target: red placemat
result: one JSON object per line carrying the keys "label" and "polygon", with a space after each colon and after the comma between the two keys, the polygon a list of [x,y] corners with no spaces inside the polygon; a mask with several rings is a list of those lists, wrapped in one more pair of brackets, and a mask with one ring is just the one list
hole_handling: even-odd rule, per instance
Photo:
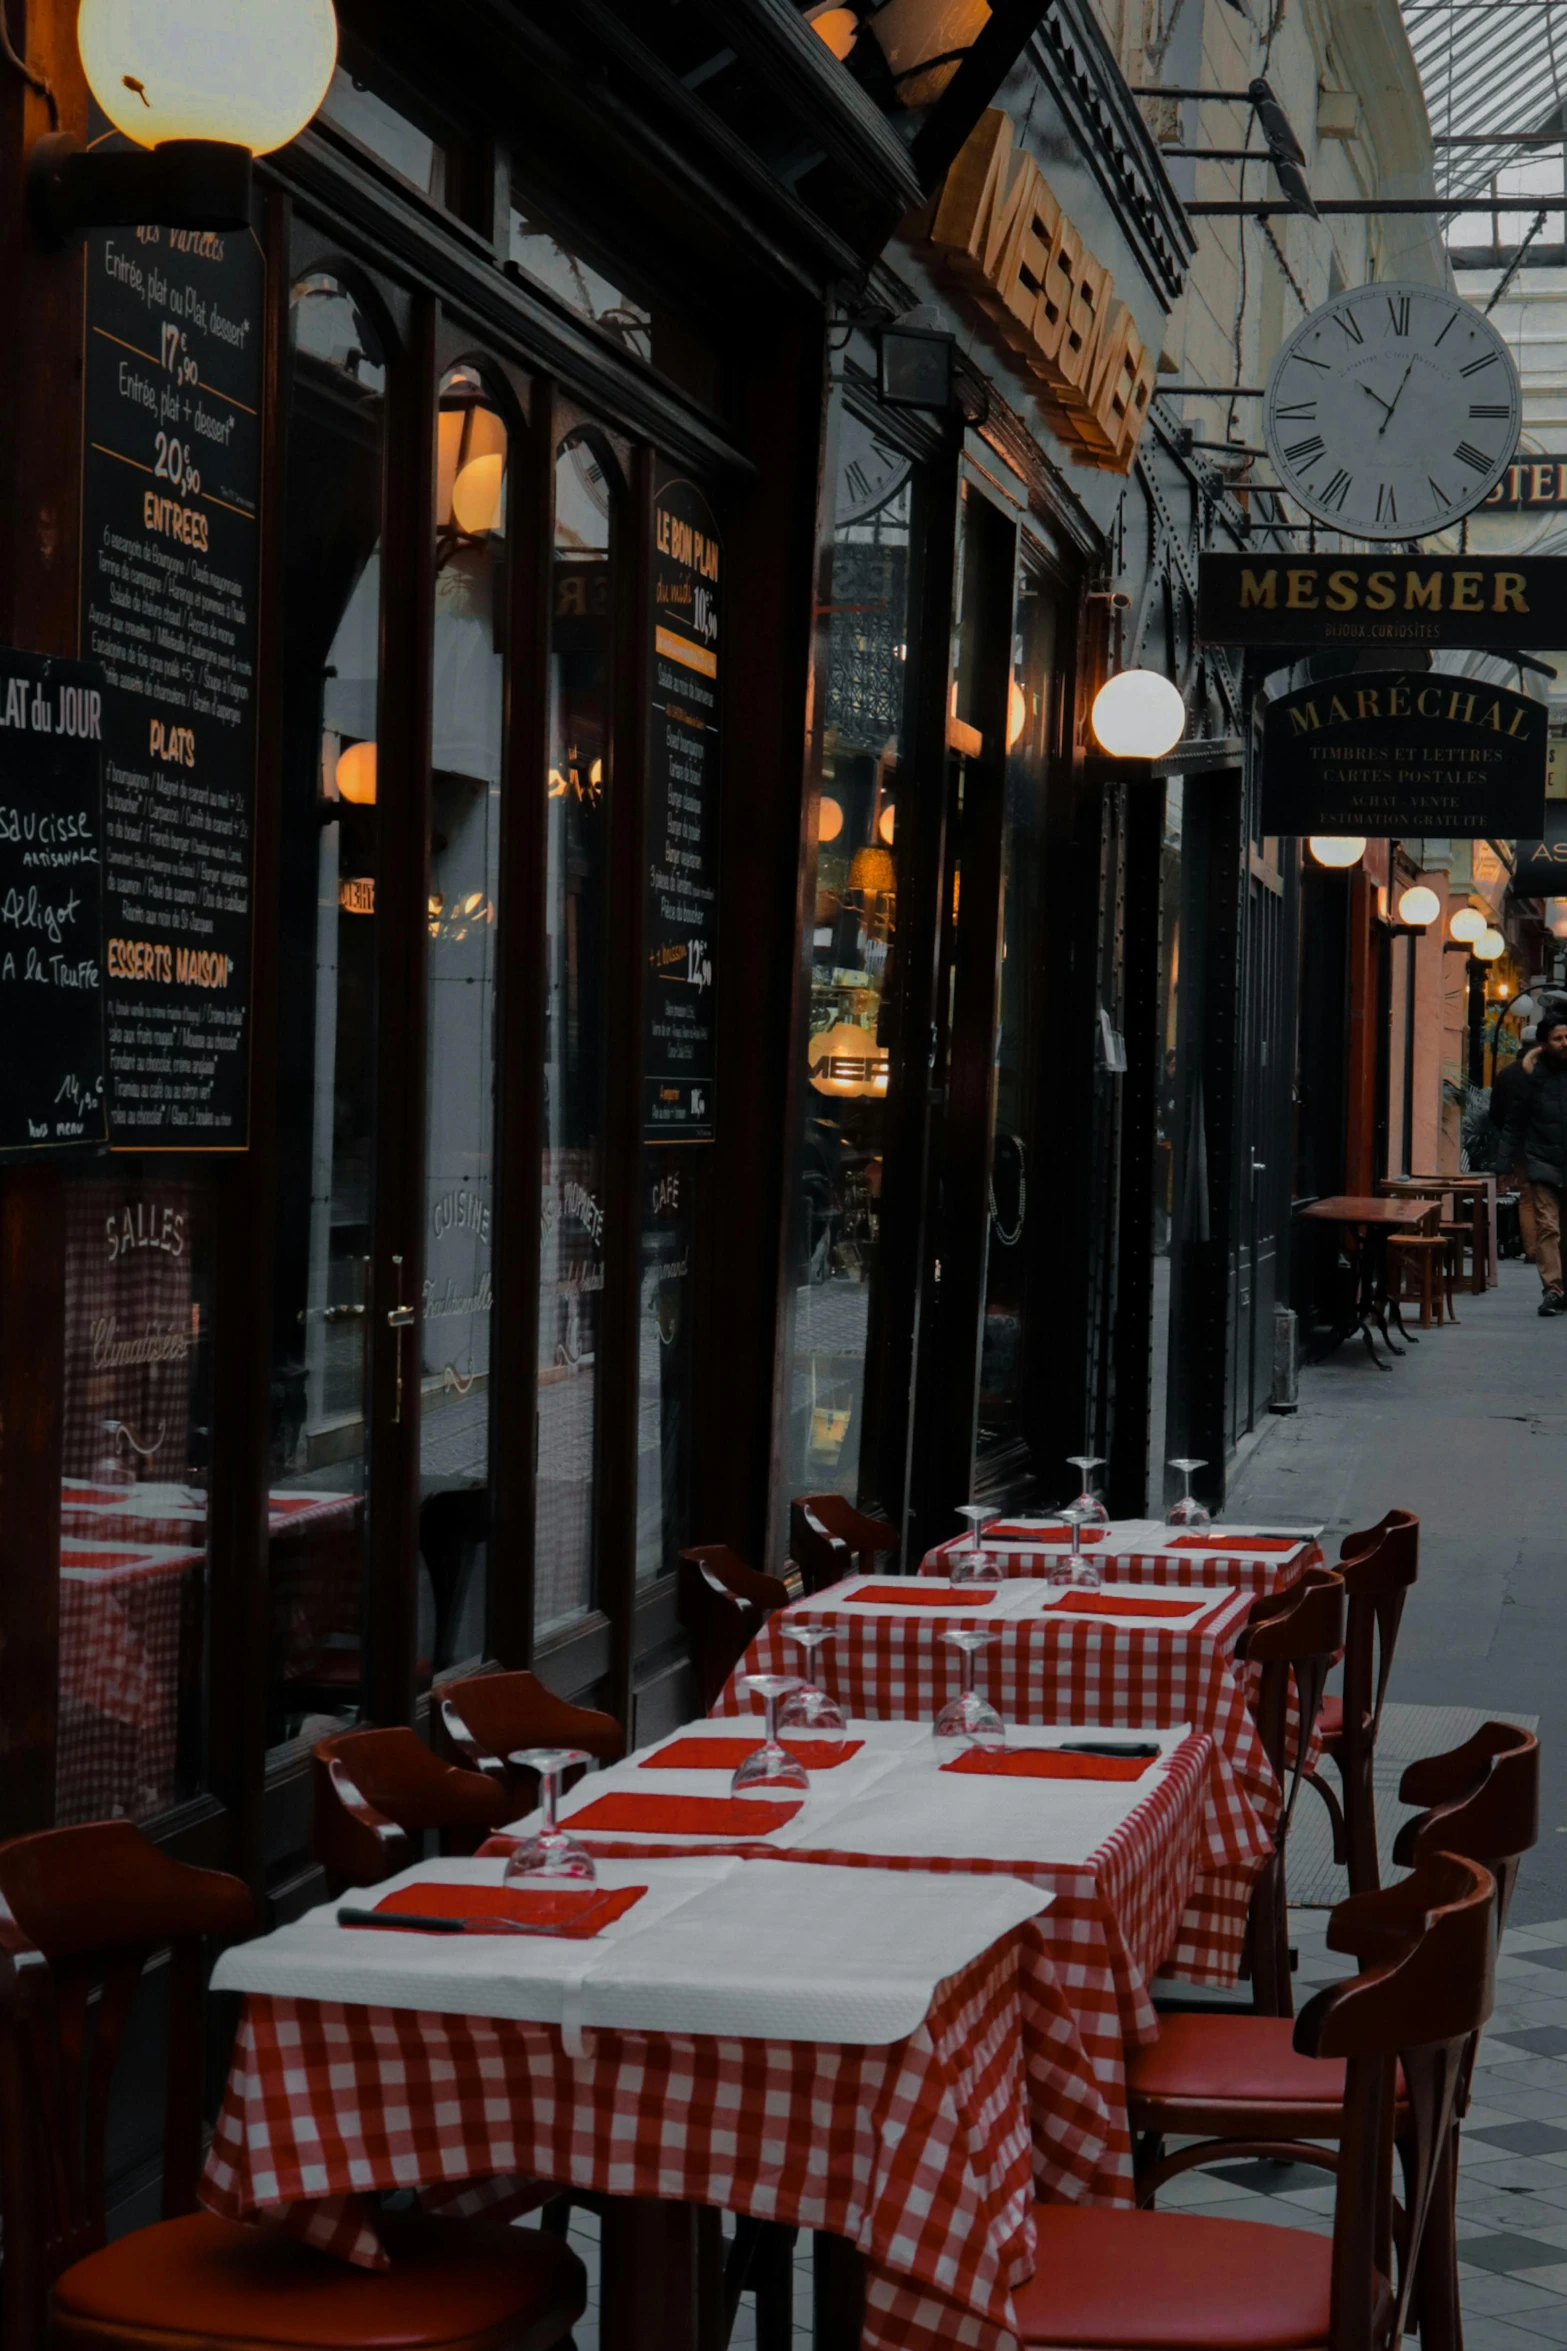
{"label": "red placemat", "polygon": [[[756,1739],[717,1737],[686,1737],[639,1759],[641,1768],[669,1769],[736,1769],[759,1743]],[[789,1754],[809,1771],[831,1769],[860,1752],[864,1742],[858,1740],[837,1742],[818,1738],[785,1738],[780,1742]]]}
{"label": "red placemat", "polygon": [[[60,1561],[62,1566],[80,1569],[101,1570],[149,1565],[154,1563],[149,1549],[127,1550],[89,1550],[69,1543],[61,1546]],[[200,1556],[193,1552],[192,1560]]]}
{"label": "red placemat", "polygon": [[538,1890],[522,1886],[484,1886],[421,1881],[388,1894],[374,1905],[376,1912],[480,1920],[513,1921],[562,1938],[587,1939],[632,1908],[647,1891],[646,1887],[603,1888],[589,1885],[580,1889]]}
{"label": "red placemat", "polygon": [[937,1607],[974,1607],[990,1605],[997,1595],[994,1589],[977,1588],[971,1585],[932,1584],[928,1579],[911,1577],[895,1584],[868,1585],[851,1594],[843,1595],[841,1605],[866,1603]]}
{"label": "red placemat", "polygon": [[[985,1537],[1009,1542],[1026,1543],[1064,1543],[1070,1541],[1071,1529],[1063,1524],[1026,1524],[998,1521],[985,1528]],[[1107,1530],[1100,1528],[1083,1528],[1080,1540],[1086,1546],[1106,1540]]]}
{"label": "red placemat", "polygon": [[1061,1600],[1050,1605],[1050,1614],[1066,1612],[1082,1614],[1153,1619],[1190,1616],[1196,1608],[1213,1608],[1232,1595],[1225,1593],[1211,1595],[1195,1594],[1181,1600],[1114,1594],[1104,1591],[1071,1590]]}
{"label": "red placemat", "polygon": [[[743,1799],[696,1796],[610,1792],[575,1811],[564,1825],[574,1834],[585,1831],[708,1834],[761,1837],[787,1824],[801,1808],[801,1800]],[[753,1741],[746,1750],[750,1753],[759,1742]]]}
{"label": "red placemat", "polygon": [[1305,1537],[1294,1538],[1239,1537],[1218,1533],[1196,1533],[1182,1535],[1173,1539],[1167,1547],[1174,1550],[1211,1550],[1258,1553],[1286,1553],[1299,1548]]}
{"label": "red placemat", "polygon": [[1109,1757],[1035,1749],[992,1751],[972,1747],[942,1769],[984,1776],[1061,1780],[1136,1781],[1158,1761],[1157,1757]]}

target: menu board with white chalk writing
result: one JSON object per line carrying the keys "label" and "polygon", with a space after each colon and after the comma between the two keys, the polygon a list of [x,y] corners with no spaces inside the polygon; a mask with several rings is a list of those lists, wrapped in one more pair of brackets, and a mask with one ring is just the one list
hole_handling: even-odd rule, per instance
{"label": "menu board with white chalk writing", "polygon": [[189,232],[151,226],[98,232],[87,238],[81,645],[105,673],[104,952],[110,1137],[118,1148],[240,1149],[247,1140],[264,266],[252,232]]}
{"label": "menu board with white chalk writing", "polygon": [[648,876],[645,923],[644,1139],[654,1143],[708,1141],[715,1135],[716,1014],[715,997],[719,787],[719,638],[720,544],[707,500],[695,483],[676,478],[655,491],[652,636],[652,696],[647,814]]}

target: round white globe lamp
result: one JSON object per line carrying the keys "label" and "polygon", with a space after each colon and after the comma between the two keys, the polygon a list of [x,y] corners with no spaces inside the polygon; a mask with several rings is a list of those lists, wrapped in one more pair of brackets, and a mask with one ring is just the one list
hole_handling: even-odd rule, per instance
{"label": "round white globe lamp", "polygon": [[331,80],[337,57],[337,27],[332,0],[81,0],[77,34],[82,65],[95,99],[120,131],[143,148],[175,140],[218,141],[264,155],[292,140],[316,114]]}
{"label": "round white globe lamp", "polygon": [[1161,757],[1175,746],[1184,731],[1186,716],[1183,700],[1175,684],[1158,672],[1131,668],[1110,679],[1098,692],[1091,707],[1091,728],[1100,748],[1113,757],[1151,759]]}
{"label": "round white globe lamp", "polygon": [[1310,836],[1308,845],[1313,858],[1321,866],[1333,869],[1347,869],[1359,863],[1364,855],[1367,844],[1366,838],[1357,836]]}
{"label": "round white globe lamp", "polygon": [[1506,941],[1504,935],[1494,928],[1487,927],[1473,944],[1472,953],[1479,960],[1492,963],[1506,952]]}
{"label": "round white globe lamp", "polygon": [[1488,927],[1485,915],[1479,909],[1469,906],[1461,906],[1453,912],[1448,925],[1450,936],[1459,943],[1471,944],[1480,938]]}
{"label": "round white globe lamp", "polygon": [[1400,923],[1407,926],[1424,928],[1437,919],[1441,911],[1440,902],[1435,892],[1426,885],[1418,884],[1406,889],[1398,900],[1398,918]]}

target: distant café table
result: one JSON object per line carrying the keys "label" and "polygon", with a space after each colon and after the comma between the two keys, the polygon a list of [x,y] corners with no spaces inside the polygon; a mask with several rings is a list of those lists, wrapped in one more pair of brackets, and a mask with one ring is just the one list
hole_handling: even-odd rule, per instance
{"label": "distant caf\u00e9 table", "polygon": [[[589,1937],[364,1931],[338,1926],[334,1904],[221,1955],[213,1988],[245,1994],[229,2079],[206,2165],[202,2200],[230,2218],[268,2218],[361,2265],[384,2262],[371,2199],[379,2191],[423,2189],[445,2210],[486,2207],[482,2183],[524,2176],[603,2195],[600,2339],[605,2351],[696,2351],[691,2282],[705,2205],[831,2234],[892,2273],[872,2283],[861,2340],[868,2351],[934,2351],[951,2342],[954,2301],[975,2351],[1000,2351],[1014,2333],[1010,2291],[1033,2271],[1034,2201],[1024,2050],[1022,1935],[1049,1896],[1009,1875],[951,1879],[714,1856],[604,1861],[598,1887],[632,1901]],[[367,1904],[464,1910],[501,1900],[502,1860],[478,1858],[418,1864],[360,1898]]]}
{"label": "distant caf\u00e9 table", "polygon": [[1425,1228],[1432,1214],[1431,1203],[1421,1199],[1406,1200],[1366,1196],[1334,1196],[1314,1202],[1296,1212],[1302,1219],[1336,1224],[1354,1236],[1356,1284],[1353,1319],[1345,1321],[1336,1331],[1335,1345],[1359,1332],[1374,1363],[1388,1369],[1376,1350],[1377,1331],[1391,1354],[1404,1354],[1388,1333],[1387,1241],[1392,1233],[1416,1234]]}
{"label": "distant caf\u00e9 table", "polygon": [[[206,1559],[206,1496],[198,1489],[169,1480],[119,1484],[66,1478],[61,1491],[59,1722],[56,1775],[56,1821],[61,1825],[114,1816],[145,1818],[176,1802],[182,1643],[196,1657],[201,1637],[200,1598]],[[269,1495],[269,1526],[274,1537],[300,1525],[327,1527],[356,1523],[360,1503],[354,1495],[283,1489]]]}
{"label": "distant caf\u00e9 table", "polygon": [[[1178,1588],[1245,1588],[1255,1597],[1267,1596],[1295,1582],[1309,1567],[1321,1564],[1320,1526],[1287,1529],[1221,1525],[1207,1530],[1184,1530],[1150,1520],[1126,1520],[1080,1531],[1083,1554],[1093,1559],[1106,1583]],[[981,1550],[1005,1577],[1050,1577],[1071,1557],[1071,1528],[1042,1515],[1038,1519],[998,1518],[983,1529]],[[945,1577],[973,1546],[966,1532],[931,1549],[921,1563],[921,1574]]]}
{"label": "distant caf\u00e9 table", "polygon": [[1498,1282],[1496,1198],[1499,1179],[1493,1172],[1454,1175],[1414,1175],[1385,1179],[1378,1187],[1381,1194],[1396,1198],[1453,1200],[1455,1222],[1462,1217],[1466,1202],[1470,1221],[1471,1291],[1477,1295]]}
{"label": "distant caf\u00e9 table", "polygon": [[740,1678],[750,1672],[799,1673],[801,1658],[785,1632],[792,1622],[825,1623],[837,1633],[813,1658],[813,1678],[855,1719],[928,1723],[959,1686],[958,1653],[940,1637],[948,1628],[986,1624],[999,1636],[977,1654],[975,1682],[1011,1725],[1110,1725],[1118,1730],[1187,1726],[1210,1734],[1216,1746],[1203,1823],[1210,1854],[1225,1860],[1202,1873],[1188,1899],[1166,1968],[1193,1981],[1228,1987],[1238,1978],[1252,1878],[1271,1848],[1282,1801],[1232,1652],[1253,1600],[1246,1588],[1182,1594],[1132,1590],[1070,1591],[1019,1578],[999,1585],[942,1587],[933,1579],[851,1577],[768,1618],[712,1709],[716,1717],[751,1713],[753,1703]]}
{"label": "distant caf\u00e9 table", "polygon": [[[837,1751],[802,1736],[796,1749],[811,1775],[809,1794],[777,1805],[781,1817],[760,1836],[747,1832],[754,1806],[729,1799],[729,1775],[761,1734],[749,1721],[708,1717],[580,1783],[561,1803],[561,1817],[594,1855],[624,1860],[662,1850],[742,1850],[748,1857],[970,1877],[1001,1873],[1033,1883],[1052,1900],[1024,1929],[1023,2003],[1036,2190],[1048,2200],[1132,2202],[1132,2150],[1126,2107],[1125,2050],[1158,2037],[1150,1987],[1172,1951],[1191,1891],[1204,1871],[1228,1866],[1233,1854],[1211,1844],[1213,1740],[1180,1728],[1144,1734],[1153,1756],[1117,1759],[1069,1751],[1082,1736],[1127,1740],[1113,1728],[1010,1729],[1008,1755],[941,1768],[925,1723],[851,1721]],[[483,1849],[507,1850],[532,1821],[515,1823]]]}

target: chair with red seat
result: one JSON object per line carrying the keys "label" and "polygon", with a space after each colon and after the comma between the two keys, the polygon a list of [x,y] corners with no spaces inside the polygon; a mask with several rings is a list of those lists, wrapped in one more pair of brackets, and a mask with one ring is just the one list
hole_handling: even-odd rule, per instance
{"label": "chair with red seat", "polygon": [[[1248,1951],[1255,2007],[1263,2015],[1288,2017],[1293,2009],[1287,1909],[1286,1850],[1306,1757],[1328,1673],[1344,1640],[1345,1600],[1343,1579],[1335,1571],[1313,1567],[1283,1591],[1257,1600],[1236,1647],[1236,1660],[1262,1669],[1255,1710],[1259,1736],[1283,1794],[1273,1852],[1254,1881],[1250,1903]],[[1293,1731],[1289,1719],[1292,1687],[1297,1711]]]}
{"label": "chair with red seat", "polygon": [[815,1508],[819,1497],[797,1498],[790,1506],[790,1557],[799,1570],[807,1595],[814,1596],[857,1571],[849,1542],[830,1530]]}
{"label": "chair with red seat", "polygon": [[442,1686],[431,1716],[431,1747],[439,1758],[481,1774],[507,1789],[511,1819],[532,1810],[537,1798],[537,1774],[510,1759],[518,1750],[532,1748],[576,1748],[608,1766],[621,1760],[627,1747],[624,1733],[614,1715],[561,1699],[530,1671],[522,1670],[469,1676]]}
{"label": "chair with red seat", "polygon": [[1345,1537],[1337,1566],[1344,1577],[1348,1603],[1342,1698],[1326,1700],[1319,1725],[1323,1752],[1335,1764],[1343,1787],[1342,1803],[1316,1768],[1306,1775],[1329,1809],[1335,1860],[1347,1868],[1351,1893],[1374,1889],[1380,1882],[1373,1784],[1374,1758],[1404,1604],[1418,1574],[1420,1520],[1410,1511],[1392,1510],[1374,1527]]}
{"label": "chair with red seat", "polygon": [[825,1492],[796,1498],[793,1511],[808,1511],[828,1536],[844,1545],[856,1557],[860,1573],[876,1574],[879,1556],[890,1553],[896,1555],[899,1547],[898,1531],[888,1521],[859,1511],[839,1492]]}
{"label": "chair with red seat", "polygon": [[726,1544],[689,1547],[679,1553],[677,1565],[677,1607],[680,1621],[689,1635],[704,1708],[711,1708],[768,1616],[788,1603],[789,1592],[783,1581],[752,1569]]}
{"label": "chair with red seat", "polygon": [[[1285,2019],[1208,2012],[1164,2015],[1157,2043],[1127,2051],[1128,2112],[1138,2152],[1138,2198],[1147,2204],[1170,2178],[1189,2169],[1265,2156],[1336,2168],[1344,2086],[1341,2069],[1300,2054]],[[1498,1932],[1505,1919],[1522,1856],[1538,1840],[1539,1744],[1532,1732],[1489,1722],[1459,1749],[1410,1765],[1400,1783],[1403,1800],[1430,1807],[1404,1823],[1393,1853],[1399,1866],[1418,1866],[1443,1851],[1489,1870],[1496,1885]],[[1422,2351],[1440,2351],[1458,2343],[1456,2259],[1450,2199],[1432,2213],[1422,2285]],[[1363,1954],[1362,1925],[1382,1896],[1351,1897],[1334,1911],[1327,1938],[1331,1948]],[[1467,2059],[1455,2112],[1466,2111],[1474,2044]],[[1171,2155],[1163,2151],[1169,2137],[1190,2141]],[[1455,2148],[1449,2186],[1457,2183]]]}
{"label": "chair with red seat", "polygon": [[411,1727],[397,1726],[339,1733],[318,1743],[312,1751],[313,1803],[312,1840],[314,1857],[325,1872],[332,1892],[376,1883],[416,1860],[424,1835],[437,1833],[444,1852],[472,1852],[485,1834],[516,1815],[508,1783],[454,1765],[435,1756]]}
{"label": "chair with red seat", "polygon": [[[1343,2095],[1337,2126],[1341,2147],[1332,2241],[1288,2228],[1173,2213],[1065,2205],[1037,2206],[1035,2273],[1012,2297],[1023,2346],[1072,2346],[1081,2351],[1288,2351],[1393,2351],[1409,2321],[1428,2218],[1441,2198],[1466,2050],[1491,2011],[1494,1989],[1494,1882],[1484,1868],[1450,1854],[1436,1854],[1400,1885],[1341,1905],[1338,1920],[1351,1911],[1362,1974],[1319,1992],[1292,2028],[1298,2059],[1342,2067]],[[1405,2105],[1403,2215],[1395,2233],[1392,2129],[1399,2067],[1412,2094]]]}
{"label": "chair with red seat", "polygon": [[[5,2262],[0,2278],[0,2334],[17,2351],[48,2343],[60,2351],[385,2351],[548,2351],[565,2343],[586,2302],[586,2273],[567,2247],[537,2231],[489,2230],[414,2213],[385,2216],[391,2267],[369,2272],[275,2231],[220,2219],[196,2206],[202,2143],[204,1937],[245,1935],[254,1927],[253,1899],[238,1879],[174,1862],[125,1821],[48,1831],[0,1845],[0,2195],[5,2217]],[[104,2192],[106,2126],[111,2083],[133,1998],[148,1958],[169,1949],[171,2016],[160,2221],[106,2244]]]}

